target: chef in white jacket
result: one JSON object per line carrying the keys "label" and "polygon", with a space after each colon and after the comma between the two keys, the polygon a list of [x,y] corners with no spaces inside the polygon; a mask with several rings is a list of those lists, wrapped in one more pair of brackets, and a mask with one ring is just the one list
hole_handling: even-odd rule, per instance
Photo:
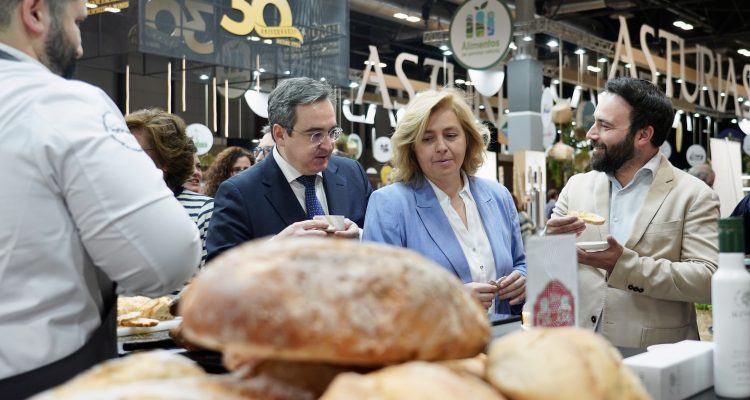
{"label": "chef in white jacket", "polygon": [[103,359],[116,356],[113,285],[120,294],[164,295],[180,287],[197,269],[200,259],[201,245],[195,225],[165,185],[162,176],[128,130],[120,112],[103,91],[84,83],[62,78],[82,54],[79,24],[87,16],[84,0],[13,0],[0,2],[0,391],[2,399],[23,398],[63,381]]}

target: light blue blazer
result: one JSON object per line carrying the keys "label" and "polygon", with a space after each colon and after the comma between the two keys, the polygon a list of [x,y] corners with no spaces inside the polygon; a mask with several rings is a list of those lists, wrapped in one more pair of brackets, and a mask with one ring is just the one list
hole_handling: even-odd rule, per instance
{"label": "light blue blazer", "polygon": [[[415,187],[401,183],[391,184],[372,193],[367,208],[364,227],[363,240],[380,242],[411,249],[433,260],[466,283],[473,281],[467,260],[431,185],[425,179]],[[509,274],[515,270],[526,276],[526,265],[522,239],[516,210],[511,195],[505,187],[494,181],[469,176],[469,184],[492,249],[498,278]],[[508,314],[512,313],[507,300],[498,302],[495,313]],[[513,310],[517,313],[519,308],[515,306]]]}

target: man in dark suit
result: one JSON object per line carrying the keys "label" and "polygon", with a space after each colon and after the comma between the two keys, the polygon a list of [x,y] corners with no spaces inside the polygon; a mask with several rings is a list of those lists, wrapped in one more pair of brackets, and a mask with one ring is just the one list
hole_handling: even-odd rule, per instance
{"label": "man in dark suit", "polygon": [[362,166],[356,161],[332,155],[336,140],[343,132],[337,125],[332,101],[333,95],[331,87],[319,81],[308,78],[291,78],[282,82],[269,96],[269,123],[275,144],[274,148],[264,161],[222,183],[216,193],[214,211],[208,233],[207,243],[208,259],[251,239],[267,236],[327,236],[328,222],[312,219],[316,215],[342,215],[346,217],[344,229],[330,234],[337,237],[357,238],[364,219],[367,204],[372,188]]}

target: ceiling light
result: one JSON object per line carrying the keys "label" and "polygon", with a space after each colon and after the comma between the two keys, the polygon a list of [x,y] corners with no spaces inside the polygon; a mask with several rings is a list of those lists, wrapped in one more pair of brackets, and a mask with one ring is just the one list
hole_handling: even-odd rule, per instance
{"label": "ceiling light", "polygon": [[349,87],[351,88],[355,88],[359,87],[359,84],[356,82],[350,82]]}
{"label": "ceiling light", "polygon": [[509,46],[510,49],[515,50],[517,49],[517,45],[516,47],[515,43],[511,42]]}
{"label": "ceiling light", "polygon": [[255,41],[260,41],[261,39],[259,37],[255,36],[250,36],[249,35],[248,40]]}
{"label": "ceiling light", "polygon": [[580,48],[576,50],[575,51],[574,53],[578,55],[582,55],[586,53],[586,51],[584,49]]}
{"label": "ceiling light", "polygon": [[743,103],[744,106],[750,106],[750,100],[745,100]]}
{"label": "ceiling light", "polygon": [[465,83],[465,80],[458,78],[460,79],[455,79],[455,83],[461,85]]}
{"label": "ceiling light", "polygon": [[726,97],[726,93],[725,92],[721,92],[720,95],[722,97]]}
{"label": "ceiling light", "polygon": [[199,78],[199,79],[204,80],[208,80],[210,77],[206,74],[201,74]]}
{"label": "ceiling light", "polygon": [[657,76],[657,77],[661,75],[661,73],[657,71],[655,72],[655,76]]}
{"label": "ceiling light", "polygon": [[421,21],[421,18],[416,16],[410,16],[405,19],[409,22],[415,23]]}
{"label": "ceiling light", "polygon": [[705,91],[709,90],[708,89],[708,87],[706,86],[702,86],[702,90]]}
{"label": "ceiling light", "polygon": [[[379,62],[379,66],[382,68],[388,67],[387,66],[387,64],[381,62],[380,64]],[[370,65],[370,64],[369,60],[365,60],[364,64],[366,65]]]}
{"label": "ceiling light", "polygon": [[485,108],[485,106],[483,105],[479,105],[479,109],[482,110],[486,109]]}
{"label": "ceiling light", "polygon": [[588,65],[586,69],[592,72],[597,72],[597,73],[601,71],[601,68],[599,67]]}
{"label": "ceiling light", "polygon": [[633,66],[629,63],[627,63],[623,66],[626,68],[630,68]]}
{"label": "ceiling light", "polygon": [[448,46],[444,44],[440,46],[439,45],[439,49],[442,51],[444,51],[449,50],[449,46]]}
{"label": "ceiling light", "polygon": [[408,15],[400,12],[396,13],[394,13],[393,16],[394,17],[398,19],[407,19],[408,17]]}
{"label": "ceiling light", "polygon": [[259,68],[258,72],[259,71],[260,73],[264,73],[267,71],[263,68]]}
{"label": "ceiling light", "polygon": [[121,9],[114,7],[106,7],[105,6],[104,11],[112,13],[120,13],[121,11]]}
{"label": "ceiling light", "polygon": [[690,24],[679,20],[674,22],[673,23],[674,26],[682,29],[688,31],[693,29],[694,27]]}
{"label": "ceiling light", "polygon": [[474,85],[473,84],[473,82],[468,80],[466,82],[465,80],[465,85],[470,86]]}
{"label": "ceiling light", "polygon": [[694,117],[700,117],[700,114],[698,113],[694,113]]}
{"label": "ceiling light", "polygon": [[508,114],[509,113],[509,109],[505,109],[504,112],[504,114]]}
{"label": "ceiling light", "polygon": [[533,40],[533,39],[530,35],[526,35],[521,39],[524,41],[528,42]]}
{"label": "ceiling light", "polygon": [[320,80],[320,81],[325,82],[326,80],[326,78],[325,77],[321,77]]}
{"label": "ceiling light", "polygon": [[554,48],[559,46],[559,44],[556,40],[552,39],[547,42],[547,46],[551,47],[549,48]]}
{"label": "ceiling light", "polygon": [[736,118],[732,118],[734,119],[731,119],[731,123],[735,124],[737,123],[737,119]]}
{"label": "ceiling light", "polygon": [[89,9],[93,9],[99,7],[96,4],[88,2],[86,2],[85,7]]}
{"label": "ceiling light", "polygon": [[677,78],[676,83],[682,83],[683,82],[681,78],[679,79],[678,80]]}
{"label": "ceiling light", "polygon": [[291,71],[289,70],[287,70],[283,73],[286,75],[290,75],[291,73]]}
{"label": "ceiling light", "polygon": [[600,63],[604,63],[608,62],[608,59],[604,57],[602,57],[598,59],[599,64]]}
{"label": "ceiling light", "polygon": [[273,43],[271,39],[266,39],[262,41],[266,44],[271,44]]}
{"label": "ceiling light", "polygon": [[680,114],[684,114],[684,111],[682,110],[678,110],[677,113]]}
{"label": "ceiling light", "polygon": [[748,57],[750,57],[750,51],[746,49],[742,48],[743,49],[739,49],[737,52],[742,55]]}
{"label": "ceiling light", "polygon": [[446,50],[445,52],[444,50],[442,54],[445,56],[449,56],[453,54],[453,52],[449,50]]}
{"label": "ceiling light", "polygon": [[555,79],[552,81],[553,82],[551,83],[556,85],[560,83],[561,82],[557,79]]}

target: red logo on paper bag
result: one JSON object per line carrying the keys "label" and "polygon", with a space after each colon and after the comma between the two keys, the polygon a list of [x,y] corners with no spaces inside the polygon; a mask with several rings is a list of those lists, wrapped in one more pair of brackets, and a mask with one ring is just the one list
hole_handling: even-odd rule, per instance
{"label": "red logo on paper bag", "polygon": [[534,317],[533,326],[554,327],[571,326],[575,326],[574,315],[575,305],[575,301],[570,291],[559,280],[554,280],[549,282],[537,298],[533,307]]}

